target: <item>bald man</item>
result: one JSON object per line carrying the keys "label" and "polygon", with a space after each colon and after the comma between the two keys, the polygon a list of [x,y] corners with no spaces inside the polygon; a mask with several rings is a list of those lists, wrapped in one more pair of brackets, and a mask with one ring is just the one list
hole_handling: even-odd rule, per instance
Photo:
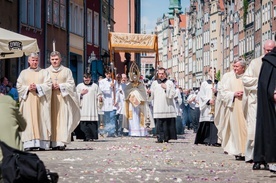
{"label": "bald man", "polygon": [[[247,132],[248,130],[247,139],[245,157],[245,161],[248,162],[253,162],[254,142],[256,126],[257,101],[257,92],[258,80],[260,71],[262,64],[262,58],[268,53],[275,47],[275,42],[272,40],[268,40],[264,42],[263,52],[265,54],[251,61],[250,64],[246,70],[242,79],[244,86],[244,90],[243,105],[244,113],[247,124]],[[254,164],[253,169],[260,169],[260,166]]]}

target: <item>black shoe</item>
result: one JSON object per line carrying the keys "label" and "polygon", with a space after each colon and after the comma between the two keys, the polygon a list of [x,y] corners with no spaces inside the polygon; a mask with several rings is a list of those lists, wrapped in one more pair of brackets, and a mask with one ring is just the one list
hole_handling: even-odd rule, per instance
{"label": "black shoe", "polygon": [[264,165],[264,170],[270,170],[269,167],[270,166],[266,163],[262,164]]}
{"label": "black shoe", "polygon": [[65,146],[60,146],[59,145],[58,150],[62,150],[60,151],[65,150]]}
{"label": "black shoe", "polygon": [[30,148],[24,148],[24,151],[32,151],[32,149]]}
{"label": "black shoe", "polygon": [[58,147],[53,147],[52,150],[61,150],[59,151],[65,150],[65,147],[67,146],[56,146]]}
{"label": "black shoe", "polygon": [[239,161],[245,161],[245,157],[243,156],[235,156],[235,159]]}
{"label": "black shoe", "polygon": [[254,163],[252,169],[255,170],[260,170],[261,168],[261,164],[259,163]]}
{"label": "black shoe", "polygon": [[169,143],[169,140],[164,140],[165,143]]}
{"label": "black shoe", "polygon": [[221,144],[217,143],[213,144],[208,145],[210,146],[217,147],[221,147]]}
{"label": "black shoe", "polygon": [[24,148],[24,151],[32,151],[39,150],[39,148],[35,147],[31,147],[29,148]]}
{"label": "black shoe", "polygon": [[94,140],[89,138],[87,139],[82,140],[86,142],[90,141],[94,141]]}
{"label": "black shoe", "polygon": [[155,143],[162,143],[164,142],[160,140],[156,140],[158,141],[155,141]]}

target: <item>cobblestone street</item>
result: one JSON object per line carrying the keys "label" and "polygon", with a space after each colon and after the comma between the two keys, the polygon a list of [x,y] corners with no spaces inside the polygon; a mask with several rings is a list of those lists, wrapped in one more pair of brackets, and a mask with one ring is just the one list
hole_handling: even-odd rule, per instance
{"label": "cobblestone street", "polygon": [[193,145],[195,135],[189,130],[185,135],[179,136],[178,140],[171,141],[163,144],[155,143],[156,138],[150,137],[137,138],[132,137],[102,138],[96,141],[92,142],[75,141],[68,145],[66,151],[40,151],[36,152],[43,161],[48,169],[59,174],[59,182],[70,183],[88,183],[92,182],[107,183],[115,183],[124,182],[128,183],[143,182],[243,182],[263,182],[276,182],[276,174],[264,170],[256,171],[252,171],[252,164],[245,163],[244,161],[236,161],[234,157],[229,155],[224,154],[222,148],[218,147],[212,147],[201,145]]}

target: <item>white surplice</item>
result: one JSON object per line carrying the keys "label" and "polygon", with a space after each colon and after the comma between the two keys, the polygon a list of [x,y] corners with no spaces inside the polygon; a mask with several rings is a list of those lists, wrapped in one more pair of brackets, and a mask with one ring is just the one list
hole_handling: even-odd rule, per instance
{"label": "white surplice", "polygon": [[[97,84],[93,83],[92,85],[86,85],[83,83],[81,83],[77,85],[76,90],[78,95],[79,103],[80,101],[81,119],[79,120],[84,121],[98,121],[98,108],[99,98],[102,94],[102,93]],[[81,92],[83,89],[87,89],[88,91],[88,93],[84,94],[81,98]]]}

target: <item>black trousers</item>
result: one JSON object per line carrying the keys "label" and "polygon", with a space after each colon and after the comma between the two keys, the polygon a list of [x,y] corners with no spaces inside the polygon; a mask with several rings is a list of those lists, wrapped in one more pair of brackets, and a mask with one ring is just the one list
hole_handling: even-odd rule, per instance
{"label": "black trousers", "polygon": [[206,144],[213,145],[217,143],[218,137],[217,135],[218,131],[213,121],[204,121],[199,123],[199,127],[195,138],[195,144]]}
{"label": "black trousers", "polygon": [[176,122],[176,118],[159,118],[155,119],[156,128],[157,140],[160,141],[168,141],[172,139],[177,139]]}
{"label": "black trousers", "polygon": [[83,132],[84,132],[86,140],[94,139],[98,139],[98,122],[96,121],[81,121],[80,123],[80,127]]}

